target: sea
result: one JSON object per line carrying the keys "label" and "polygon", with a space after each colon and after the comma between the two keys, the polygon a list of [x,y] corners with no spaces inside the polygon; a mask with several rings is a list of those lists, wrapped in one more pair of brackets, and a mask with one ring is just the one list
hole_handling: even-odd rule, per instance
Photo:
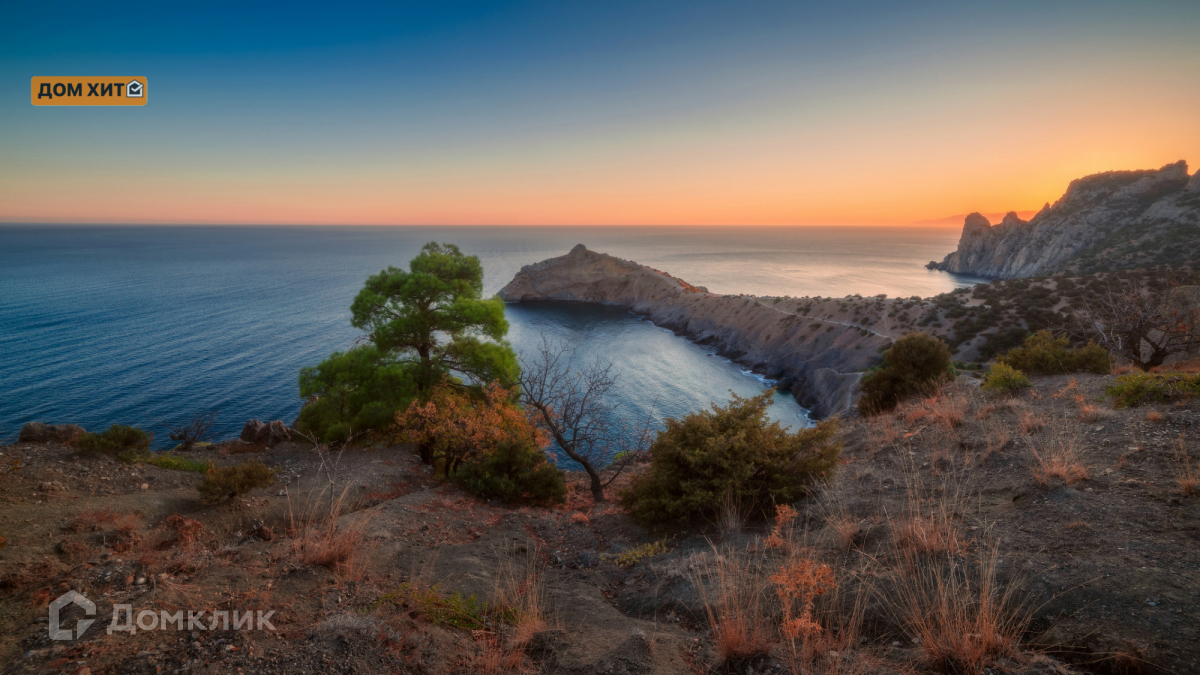
{"label": "sea", "polygon": [[[718,293],[838,297],[852,294],[926,297],[983,281],[926,269],[924,265],[957,247],[958,229],[872,227],[472,227],[81,226],[0,224],[0,442],[13,442],[26,422],[77,423],[92,431],[117,423],[137,425],[156,433],[155,448],[170,446],[165,428],[202,411],[216,411],[215,437],[234,438],[248,419],[292,421],[301,409],[297,372],[363,337],[350,323],[350,304],[367,277],[389,266],[404,267],[427,241],[453,243],[483,263],[485,294],[494,294],[525,265],[566,253],[574,244],[646,264]],[[560,303],[508,306],[509,341],[524,354],[544,336],[577,347],[579,359],[612,361],[618,377],[617,414],[630,420],[673,418],[770,388],[771,382],[712,352],[620,308]],[[776,394],[769,414],[789,428],[808,425],[807,412],[788,394]]]}

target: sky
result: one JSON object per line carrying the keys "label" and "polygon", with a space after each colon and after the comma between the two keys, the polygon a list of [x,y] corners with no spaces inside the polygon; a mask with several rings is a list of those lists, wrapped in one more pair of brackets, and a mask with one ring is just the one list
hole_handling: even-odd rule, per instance
{"label": "sky", "polygon": [[[1071,179],[1104,170],[1156,168],[1183,158],[1200,167],[1200,2],[851,2],[559,1],[540,3],[323,3],[299,1],[284,3],[3,3],[0,38],[0,222],[289,224],[736,225],[901,225],[973,212],[1034,211],[1060,197]],[[34,107],[28,99],[30,77],[46,75],[145,75],[148,81],[145,107]]]}

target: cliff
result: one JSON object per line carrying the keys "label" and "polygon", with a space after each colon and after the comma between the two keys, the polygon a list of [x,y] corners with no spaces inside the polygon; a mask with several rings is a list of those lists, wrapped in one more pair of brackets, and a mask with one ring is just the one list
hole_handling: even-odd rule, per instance
{"label": "cliff", "polygon": [[[701,344],[714,346],[720,353],[775,380],[781,389],[789,389],[816,419],[851,411],[857,399],[860,372],[880,362],[880,348],[890,344],[891,337],[837,316],[832,310],[819,317],[810,314],[818,304],[840,302],[714,294],[660,271],[636,263],[591,251],[580,243],[567,254],[524,267],[499,294],[508,303],[552,300],[611,304],[624,307]],[[883,300],[878,300],[882,316]]]}
{"label": "cliff", "polygon": [[1180,161],[1155,170],[1106,172],[1075,180],[1055,204],[1047,205],[1027,222],[1011,211],[995,226],[977,212],[967,216],[958,248],[940,263],[931,262],[929,268],[993,278],[1021,278],[1065,271],[1083,273],[1112,269],[1176,264],[1200,258],[1200,171],[1189,179],[1186,162]]}

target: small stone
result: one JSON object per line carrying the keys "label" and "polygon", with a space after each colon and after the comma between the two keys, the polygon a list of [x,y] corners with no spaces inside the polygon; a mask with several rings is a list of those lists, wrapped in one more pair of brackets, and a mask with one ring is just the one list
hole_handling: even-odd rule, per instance
{"label": "small stone", "polygon": [[144,585],[146,582],[146,578],[144,576],[136,578],[136,583],[139,585]]}
{"label": "small stone", "polygon": [[141,490],[148,490],[150,486],[149,485],[148,483],[143,483],[139,486]]}

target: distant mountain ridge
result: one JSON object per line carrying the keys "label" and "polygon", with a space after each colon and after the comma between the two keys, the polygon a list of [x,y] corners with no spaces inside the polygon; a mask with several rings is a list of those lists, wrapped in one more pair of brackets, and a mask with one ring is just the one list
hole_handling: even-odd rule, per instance
{"label": "distant mountain ridge", "polygon": [[1082,273],[1180,263],[1200,258],[1200,171],[1189,178],[1186,161],[1180,161],[1155,170],[1117,171],[1096,174],[1072,181],[1064,195],[1052,205],[1047,204],[1027,222],[1011,211],[995,226],[979,212],[967,215],[958,248],[939,263],[932,260],[928,268],[992,278],[1020,278],[1064,272]]}

